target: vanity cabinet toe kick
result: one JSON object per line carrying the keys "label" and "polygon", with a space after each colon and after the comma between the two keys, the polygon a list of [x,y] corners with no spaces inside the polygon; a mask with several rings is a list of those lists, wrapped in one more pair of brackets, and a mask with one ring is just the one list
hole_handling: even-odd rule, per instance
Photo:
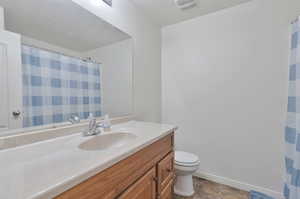
{"label": "vanity cabinet toe kick", "polygon": [[174,133],[171,133],[150,145],[142,149],[134,154],[97,174],[63,193],[54,199],[173,199],[174,165],[174,153],[173,149],[174,145]]}

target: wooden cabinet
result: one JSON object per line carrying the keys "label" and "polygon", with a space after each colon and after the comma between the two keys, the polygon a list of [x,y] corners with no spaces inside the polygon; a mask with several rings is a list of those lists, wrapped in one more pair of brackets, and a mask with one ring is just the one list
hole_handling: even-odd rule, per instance
{"label": "wooden cabinet", "polygon": [[172,199],[173,197],[173,191],[174,179],[170,180],[166,187],[163,189],[159,196],[159,199]]}
{"label": "wooden cabinet", "polygon": [[159,193],[163,191],[162,190],[166,188],[170,181],[173,179],[174,175],[174,152],[170,152],[165,158],[159,162],[157,166],[158,174],[158,191]]}
{"label": "wooden cabinet", "polygon": [[170,199],[172,198],[174,168],[173,164],[174,160],[173,145],[173,132],[157,141],[116,164],[92,177],[67,191],[56,197],[56,199],[113,199],[117,198],[124,199],[159,199],[163,198]]}
{"label": "wooden cabinet", "polygon": [[156,170],[154,166],[147,174],[146,174],[133,185],[120,196],[119,199],[156,199],[157,192],[156,191]]}
{"label": "wooden cabinet", "polygon": [[153,168],[145,175],[120,196],[119,199],[173,199],[173,193],[174,171],[174,152],[170,152],[167,156],[162,159],[157,165],[157,176],[156,173],[156,167]]}

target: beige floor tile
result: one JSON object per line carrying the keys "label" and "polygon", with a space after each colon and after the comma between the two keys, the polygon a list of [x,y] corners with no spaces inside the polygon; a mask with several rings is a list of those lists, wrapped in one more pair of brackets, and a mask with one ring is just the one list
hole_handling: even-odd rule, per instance
{"label": "beige floor tile", "polygon": [[248,199],[248,197],[249,193],[241,190],[237,189],[224,185],[223,185],[209,181],[194,177],[196,178],[192,179],[194,180],[195,193],[194,196],[190,197],[183,197],[175,195],[173,199]]}

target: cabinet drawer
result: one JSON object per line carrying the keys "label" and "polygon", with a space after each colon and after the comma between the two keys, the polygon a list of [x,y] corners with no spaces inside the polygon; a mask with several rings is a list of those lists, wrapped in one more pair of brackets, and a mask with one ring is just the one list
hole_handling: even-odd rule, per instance
{"label": "cabinet drawer", "polygon": [[166,188],[169,183],[174,177],[174,152],[171,152],[162,160],[158,163],[158,169],[157,167],[158,173],[158,190],[159,194],[164,188]]}

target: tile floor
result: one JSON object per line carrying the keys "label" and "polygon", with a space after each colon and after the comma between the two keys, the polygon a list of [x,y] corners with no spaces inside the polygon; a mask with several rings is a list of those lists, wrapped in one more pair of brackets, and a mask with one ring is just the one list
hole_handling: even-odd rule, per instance
{"label": "tile floor", "polygon": [[194,177],[194,179],[195,195],[191,197],[186,197],[174,196],[174,199],[248,199],[249,197],[249,193],[245,191],[243,191],[224,185],[219,184],[209,181]]}

